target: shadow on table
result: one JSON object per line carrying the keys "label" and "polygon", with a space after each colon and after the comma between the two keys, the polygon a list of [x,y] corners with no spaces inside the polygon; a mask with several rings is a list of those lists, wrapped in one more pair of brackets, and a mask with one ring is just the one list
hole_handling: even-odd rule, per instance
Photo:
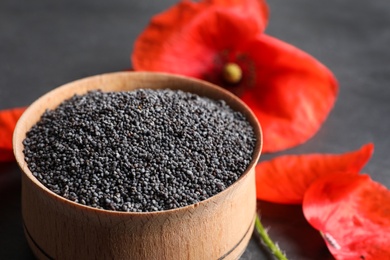
{"label": "shadow on table", "polygon": [[16,163],[0,163],[0,259],[35,259],[29,247],[25,238],[22,223],[20,196],[21,186],[21,174]]}
{"label": "shadow on table", "polygon": [[278,204],[262,201],[258,201],[258,213],[261,217],[262,222],[265,227],[270,229],[268,232],[272,239],[278,243],[280,247],[287,255],[288,259],[294,260],[333,260],[334,258],[329,252],[323,239],[317,230],[311,227],[304,217],[301,205],[288,205]]}

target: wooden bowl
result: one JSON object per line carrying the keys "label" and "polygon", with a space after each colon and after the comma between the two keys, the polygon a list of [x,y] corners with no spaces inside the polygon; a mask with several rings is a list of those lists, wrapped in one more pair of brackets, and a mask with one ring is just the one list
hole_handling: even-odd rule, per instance
{"label": "wooden bowl", "polygon": [[[219,87],[203,81],[168,74],[140,72],[120,72],[94,76],[68,83],[49,92],[33,103],[21,117],[15,129],[13,142],[16,159],[22,171],[22,211],[25,234],[29,244],[38,259],[170,259],[237,259],[244,251],[252,234],[256,209],[255,180],[254,168],[260,156],[262,139],[259,123],[249,108],[231,93]],[[234,109],[243,113],[252,125],[257,136],[257,141],[252,160],[248,168],[238,180],[228,188],[204,201],[181,208],[163,211],[138,213],[101,210],[73,202],[55,194],[39,182],[32,174],[25,162],[22,143],[26,136],[26,132],[38,121],[45,110],[54,108],[75,94],[85,94],[88,90],[99,89],[106,91],[124,91],[138,88],[163,88],[178,89],[215,99],[222,99]]]}

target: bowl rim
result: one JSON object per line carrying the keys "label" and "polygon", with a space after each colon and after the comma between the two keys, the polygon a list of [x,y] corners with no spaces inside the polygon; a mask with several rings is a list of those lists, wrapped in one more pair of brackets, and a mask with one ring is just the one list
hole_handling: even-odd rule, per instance
{"label": "bowl rim", "polygon": [[[147,216],[165,213],[176,213],[180,211],[185,211],[196,208],[201,204],[206,203],[221,196],[233,189],[243,181],[253,169],[257,163],[261,153],[263,141],[263,136],[260,124],[253,112],[245,103],[232,93],[223,88],[209,82],[202,80],[185,76],[168,73],[156,72],[144,72],[126,71],[124,72],[112,72],[90,76],[69,82],[59,86],[45,93],[28,106],[19,119],[15,127],[13,135],[13,150],[16,161],[23,174],[41,190],[48,195],[63,203],[70,205],[81,210],[93,211],[99,214],[103,214],[131,216]],[[240,107],[241,111],[253,128],[257,140],[253,151],[252,158],[246,169],[237,180],[222,191],[204,200],[178,208],[156,211],[132,212],[101,209],[75,202],[65,198],[55,193],[41,183],[32,173],[28,167],[23,152],[24,145],[23,144],[26,134],[37,121],[33,122],[28,130],[24,123],[39,107],[42,101],[58,94],[65,90],[74,89],[79,83],[94,80],[104,77],[122,77],[141,78],[147,80],[151,77],[157,77],[159,80],[164,79],[184,81],[190,82],[204,88],[210,88],[217,92],[221,92],[221,97],[230,107],[230,103]],[[61,102],[76,94],[84,94],[89,90],[96,90],[100,88],[90,88],[80,91],[72,91],[73,94],[68,97],[61,98]],[[197,94],[201,96],[207,97],[207,95]],[[190,92],[184,89],[185,92]],[[143,89],[138,87],[136,89]],[[37,118],[39,119],[42,114]]]}

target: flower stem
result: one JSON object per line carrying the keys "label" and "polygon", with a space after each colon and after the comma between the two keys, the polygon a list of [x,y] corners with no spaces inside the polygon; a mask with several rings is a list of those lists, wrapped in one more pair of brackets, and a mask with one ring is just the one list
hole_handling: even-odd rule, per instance
{"label": "flower stem", "polygon": [[262,224],[258,215],[256,216],[255,225],[256,229],[261,238],[261,239],[263,242],[269,249],[274,256],[279,260],[288,260],[285,254],[282,252],[277,244],[275,244],[269,236],[267,232]]}

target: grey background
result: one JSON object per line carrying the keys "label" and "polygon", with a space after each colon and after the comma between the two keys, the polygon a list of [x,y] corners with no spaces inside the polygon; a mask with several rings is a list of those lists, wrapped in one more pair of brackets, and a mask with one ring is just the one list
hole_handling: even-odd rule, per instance
{"label": "grey background", "polygon": [[[390,188],[389,162],[388,157],[390,125],[390,86],[390,1],[384,0],[331,0],[325,1],[297,0],[293,1],[269,0],[271,15],[266,33],[275,36],[304,50],[320,60],[332,70],[338,79],[340,87],[337,103],[322,128],[313,138],[303,145],[280,153],[263,155],[261,159],[266,160],[281,154],[320,153],[340,153],[356,149],[368,142],[375,143],[375,154],[363,171]],[[83,0],[54,1],[48,0],[20,1],[0,0],[0,109],[27,105],[49,90],[73,80],[101,73],[124,70],[131,67],[129,58],[134,40],[144,28],[151,17],[177,1],[171,0],[148,0],[142,1],[126,0]],[[310,228],[304,220],[299,206],[283,206],[259,201],[264,224],[270,227],[270,234],[277,241],[291,259],[332,259],[317,232]],[[23,236],[20,211],[20,173],[14,163],[0,164],[0,259],[34,259]],[[271,259],[259,245],[255,234],[241,259]]]}

